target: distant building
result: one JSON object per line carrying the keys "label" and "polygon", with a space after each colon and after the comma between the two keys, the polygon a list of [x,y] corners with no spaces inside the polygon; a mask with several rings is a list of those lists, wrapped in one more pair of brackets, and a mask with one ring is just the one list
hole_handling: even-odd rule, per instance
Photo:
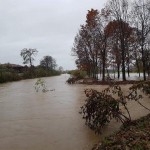
{"label": "distant building", "polygon": [[12,69],[20,73],[24,71],[24,70],[28,68],[28,66],[23,66],[16,64],[4,63],[6,64],[1,64],[1,66],[9,69]]}

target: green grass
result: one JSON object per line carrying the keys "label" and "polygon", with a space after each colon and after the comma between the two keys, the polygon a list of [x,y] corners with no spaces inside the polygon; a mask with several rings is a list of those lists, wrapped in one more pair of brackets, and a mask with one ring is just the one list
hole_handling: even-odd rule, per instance
{"label": "green grass", "polygon": [[21,75],[20,77],[18,73],[12,72],[0,72],[0,83],[3,83],[13,81],[17,81],[22,79]]}
{"label": "green grass", "polygon": [[7,69],[3,70],[1,68],[0,73],[0,83],[2,83],[14,81],[18,81],[24,79],[30,79],[42,77],[46,77],[60,75],[60,72],[55,70],[49,71],[42,68],[33,68],[35,69],[30,70],[32,69],[29,69],[21,73],[15,72],[17,71]]}

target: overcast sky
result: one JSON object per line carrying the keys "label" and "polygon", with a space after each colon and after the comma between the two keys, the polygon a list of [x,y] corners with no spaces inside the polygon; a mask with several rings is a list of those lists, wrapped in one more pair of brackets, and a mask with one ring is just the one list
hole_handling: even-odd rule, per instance
{"label": "overcast sky", "polygon": [[85,23],[86,15],[88,10],[92,8],[100,10],[106,2],[106,0],[0,0],[0,63],[8,63],[8,62],[22,65],[22,59],[20,55],[20,51],[24,48],[35,48],[39,51],[34,64],[38,65],[43,56],[49,55],[56,59],[57,64],[65,69],[74,69],[76,66],[74,62],[75,58],[71,54],[71,48],[73,44],[74,38],[80,27],[80,25]]}

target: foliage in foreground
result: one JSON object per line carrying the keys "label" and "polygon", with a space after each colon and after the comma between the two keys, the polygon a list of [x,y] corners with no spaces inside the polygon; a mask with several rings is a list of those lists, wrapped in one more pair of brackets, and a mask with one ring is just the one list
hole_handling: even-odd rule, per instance
{"label": "foliage in foreground", "polygon": [[[120,86],[118,85],[113,85],[108,88],[107,88],[101,92],[91,89],[92,90],[85,90],[85,93],[87,98],[85,103],[81,108],[81,113],[86,121],[86,125],[88,126],[97,133],[100,134],[102,130],[102,128],[110,122],[113,118],[117,120],[117,121],[121,121],[124,124],[130,124],[132,121],[129,110],[127,104],[128,101],[135,101],[146,109],[150,111],[150,109],[142,105],[143,104],[139,101],[142,99],[142,95],[138,94],[138,90],[140,90],[144,93],[148,95],[150,94],[150,81],[148,81],[135,85],[131,86],[127,95],[123,93],[123,92]],[[127,115],[124,114],[120,108],[120,106],[122,106],[126,112]]]}
{"label": "foliage in foreground", "polygon": [[129,149],[136,150],[149,150],[150,148],[150,114],[137,120],[132,122],[133,123],[129,126],[122,126],[121,130],[118,132],[110,136],[105,138],[101,143],[93,148],[93,150],[125,150]]}

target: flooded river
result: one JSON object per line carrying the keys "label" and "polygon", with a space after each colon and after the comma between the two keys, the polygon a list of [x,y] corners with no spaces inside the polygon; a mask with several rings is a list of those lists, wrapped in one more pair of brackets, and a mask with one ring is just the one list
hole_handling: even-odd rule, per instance
{"label": "flooded river", "polygon": [[[87,85],[69,85],[64,83],[68,79],[68,75],[63,75],[55,77],[44,78],[48,89],[53,90],[45,93],[35,91],[34,86],[37,79],[27,80],[22,80],[22,81],[3,84],[0,84],[0,150],[90,150],[93,145],[95,144],[104,136],[111,133],[119,128],[120,124],[112,121],[112,124],[104,129],[104,133],[101,137],[94,134],[95,133],[85,126],[84,121],[79,113],[80,108],[84,102],[84,89],[90,87]],[[95,88],[103,88],[108,86],[95,86]]]}

